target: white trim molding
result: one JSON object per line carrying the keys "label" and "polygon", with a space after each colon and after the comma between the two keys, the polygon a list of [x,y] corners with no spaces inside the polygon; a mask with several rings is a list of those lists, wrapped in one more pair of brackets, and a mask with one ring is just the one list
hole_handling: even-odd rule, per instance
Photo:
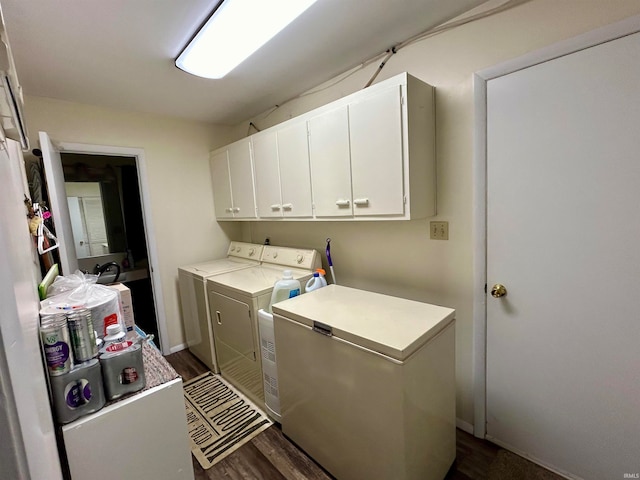
{"label": "white trim molding", "polygon": [[183,344],[179,344],[174,346],[169,349],[169,353],[172,354],[182,351],[188,348],[188,345],[184,343]]}
{"label": "white trim molding", "polygon": [[465,432],[470,434],[474,434],[474,427],[475,426],[470,423],[459,418],[456,418],[456,428],[457,428]]}

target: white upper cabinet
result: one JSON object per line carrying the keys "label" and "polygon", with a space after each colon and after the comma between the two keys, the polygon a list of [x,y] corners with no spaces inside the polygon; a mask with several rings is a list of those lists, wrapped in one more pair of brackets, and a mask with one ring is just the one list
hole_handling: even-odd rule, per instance
{"label": "white upper cabinet", "polygon": [[252,136],[252,141],[254,165],[256,178],[256,201],[258,216],[261,218],[282,217],[282,201],[280,185],[280,180],[278,156],[277,133],[275,130],[271,129]]}
{"label": "white upper cabinet", "polygon": [[[252,143],[258,219],[381,220],[404,220],[425,218],[436,214],[435,127],[434,88],[408,74],[403,73],[257,134],[244,141]],[[230,169],[233,216],[218,208],[218,195],[227,195],[223,184],[215,194],[217,219],[252,218],[237,215],[234,174]]]}
{"label": "white upper cabinet", "polygon": [[283,217],[312,217],[312,207],[311,183],[308,146],[307,125],[306,121],[295,122],[288,124],[277,132],[278,142],[278,151],[283,213]]}
{"label": "white upper cabinet", "polygon": [[353,193],[354,216],[376,215],[404,215],[403,152],[403,131],[401,86],[395,86],[348,104],[351,157],[351,178]]}
{"label": "white upper cabinet", "polygon": [[210,157],[210,162],[214,200],[214,210],[217,219],[224,219],[233,218],[233,213],[231,193],[231,188],[229,175],[228,156],[227,149],[212,153]]}
{"label": "white upper cabinet", "polygon": [[256,192],[258,216],[262,218],[289,217],[312,217],[311,186],[306,120],[289,122],[281,128],[266,130],[252,136],[254,165],[256,174]]}
{"label": "white upper cabinet", "polygon": [[256,219],[256,213],[253,174],[249,139],[244,139],[216,151],[212,152],[210,160],[216,219]]}
{"label": "white upper cabinet", "polygon": [[349,123],[347,106],[345,105],[309,119],[308,125],[309,131],[309,147],[313,196],[316,217],[351,217],[353,213],[352,202],[349,131]]}

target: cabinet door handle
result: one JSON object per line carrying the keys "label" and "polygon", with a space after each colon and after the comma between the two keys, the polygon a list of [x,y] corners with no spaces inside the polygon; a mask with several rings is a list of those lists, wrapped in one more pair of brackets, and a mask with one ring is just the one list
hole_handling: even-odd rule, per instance
{"label": "cabinet door handle", "polygon": [[339,207],[348,207],[350,204],[350,200],[346,199],[340,199],[335,202],[335,204]]}
{"label": "cabinet door handle", "polygon": [[225,211],[227,213],[233,213],[233,209],[230,207],[228,208],[226,208]]}
{"label": "cabinet door handle", "polygon": [[354,199],[354,205],[361,206],[368,206],[369,202],[369,199],[367,198],[361,198],[357,199]]}
{"label": "cabinet door handle", "polygon": [[272,204],[270,208],[271,208],[271,210],[275,211],[279,211],[281,207],[280,205],[276,204]]}
{"label": "cabinet door handle", "polygon": [[238,213],[240,212],[240,208],[238,207],[236,207],[232,209],[233,213]]}
{"label": "cabinet door handle", "polygon": [[216,320],[218,324],[218,325],[222,325],[221,316],[220,310],[215,312],[216,316]]}
{"label": "cabinet door handle", "polygon": [[291,203],[286,203],[288,204],[283,204],[282,206],[284,210],[292,210],[293,206]]}

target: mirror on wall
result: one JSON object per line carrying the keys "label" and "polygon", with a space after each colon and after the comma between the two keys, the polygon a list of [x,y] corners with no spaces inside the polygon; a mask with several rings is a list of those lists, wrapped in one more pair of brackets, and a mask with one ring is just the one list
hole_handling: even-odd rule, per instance
{"label": "mirror on wall", "polygon": [[111,253],[107,233],[100,182],[65,182],[65,186],[77,258],[105,255]]}

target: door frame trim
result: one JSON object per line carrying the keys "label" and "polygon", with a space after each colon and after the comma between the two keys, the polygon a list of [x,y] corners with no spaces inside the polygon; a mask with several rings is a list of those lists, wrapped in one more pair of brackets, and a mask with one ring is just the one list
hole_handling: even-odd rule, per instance
{"label": "door frame trim", "polygon": [[486,293],[487,277],[487,84],[490,80],[604,43],[629,35],[640,32],[640,14],[534,51],[519,57],[473,73],[474,120],[472,178],[473,186],[472,228],[473,236],[473,365],[474,435],[480,438],[486,438],[486,373],[487,329]]}
{"label": "door frame trim", "polygon": [[150,206],[151,205],[144,149],[137,148],[64,142],[56,142],[56,145],[62,153],[96,154],[101,155],[135,157],[138,174],[138,185],[140,190],[144,229],[149,258],[149,272],[151,279],[158,331],[160,335],[160,349],[165,354],[170,353],[162,287],[159,265],[157,246],[155,240],[153,222]]}

